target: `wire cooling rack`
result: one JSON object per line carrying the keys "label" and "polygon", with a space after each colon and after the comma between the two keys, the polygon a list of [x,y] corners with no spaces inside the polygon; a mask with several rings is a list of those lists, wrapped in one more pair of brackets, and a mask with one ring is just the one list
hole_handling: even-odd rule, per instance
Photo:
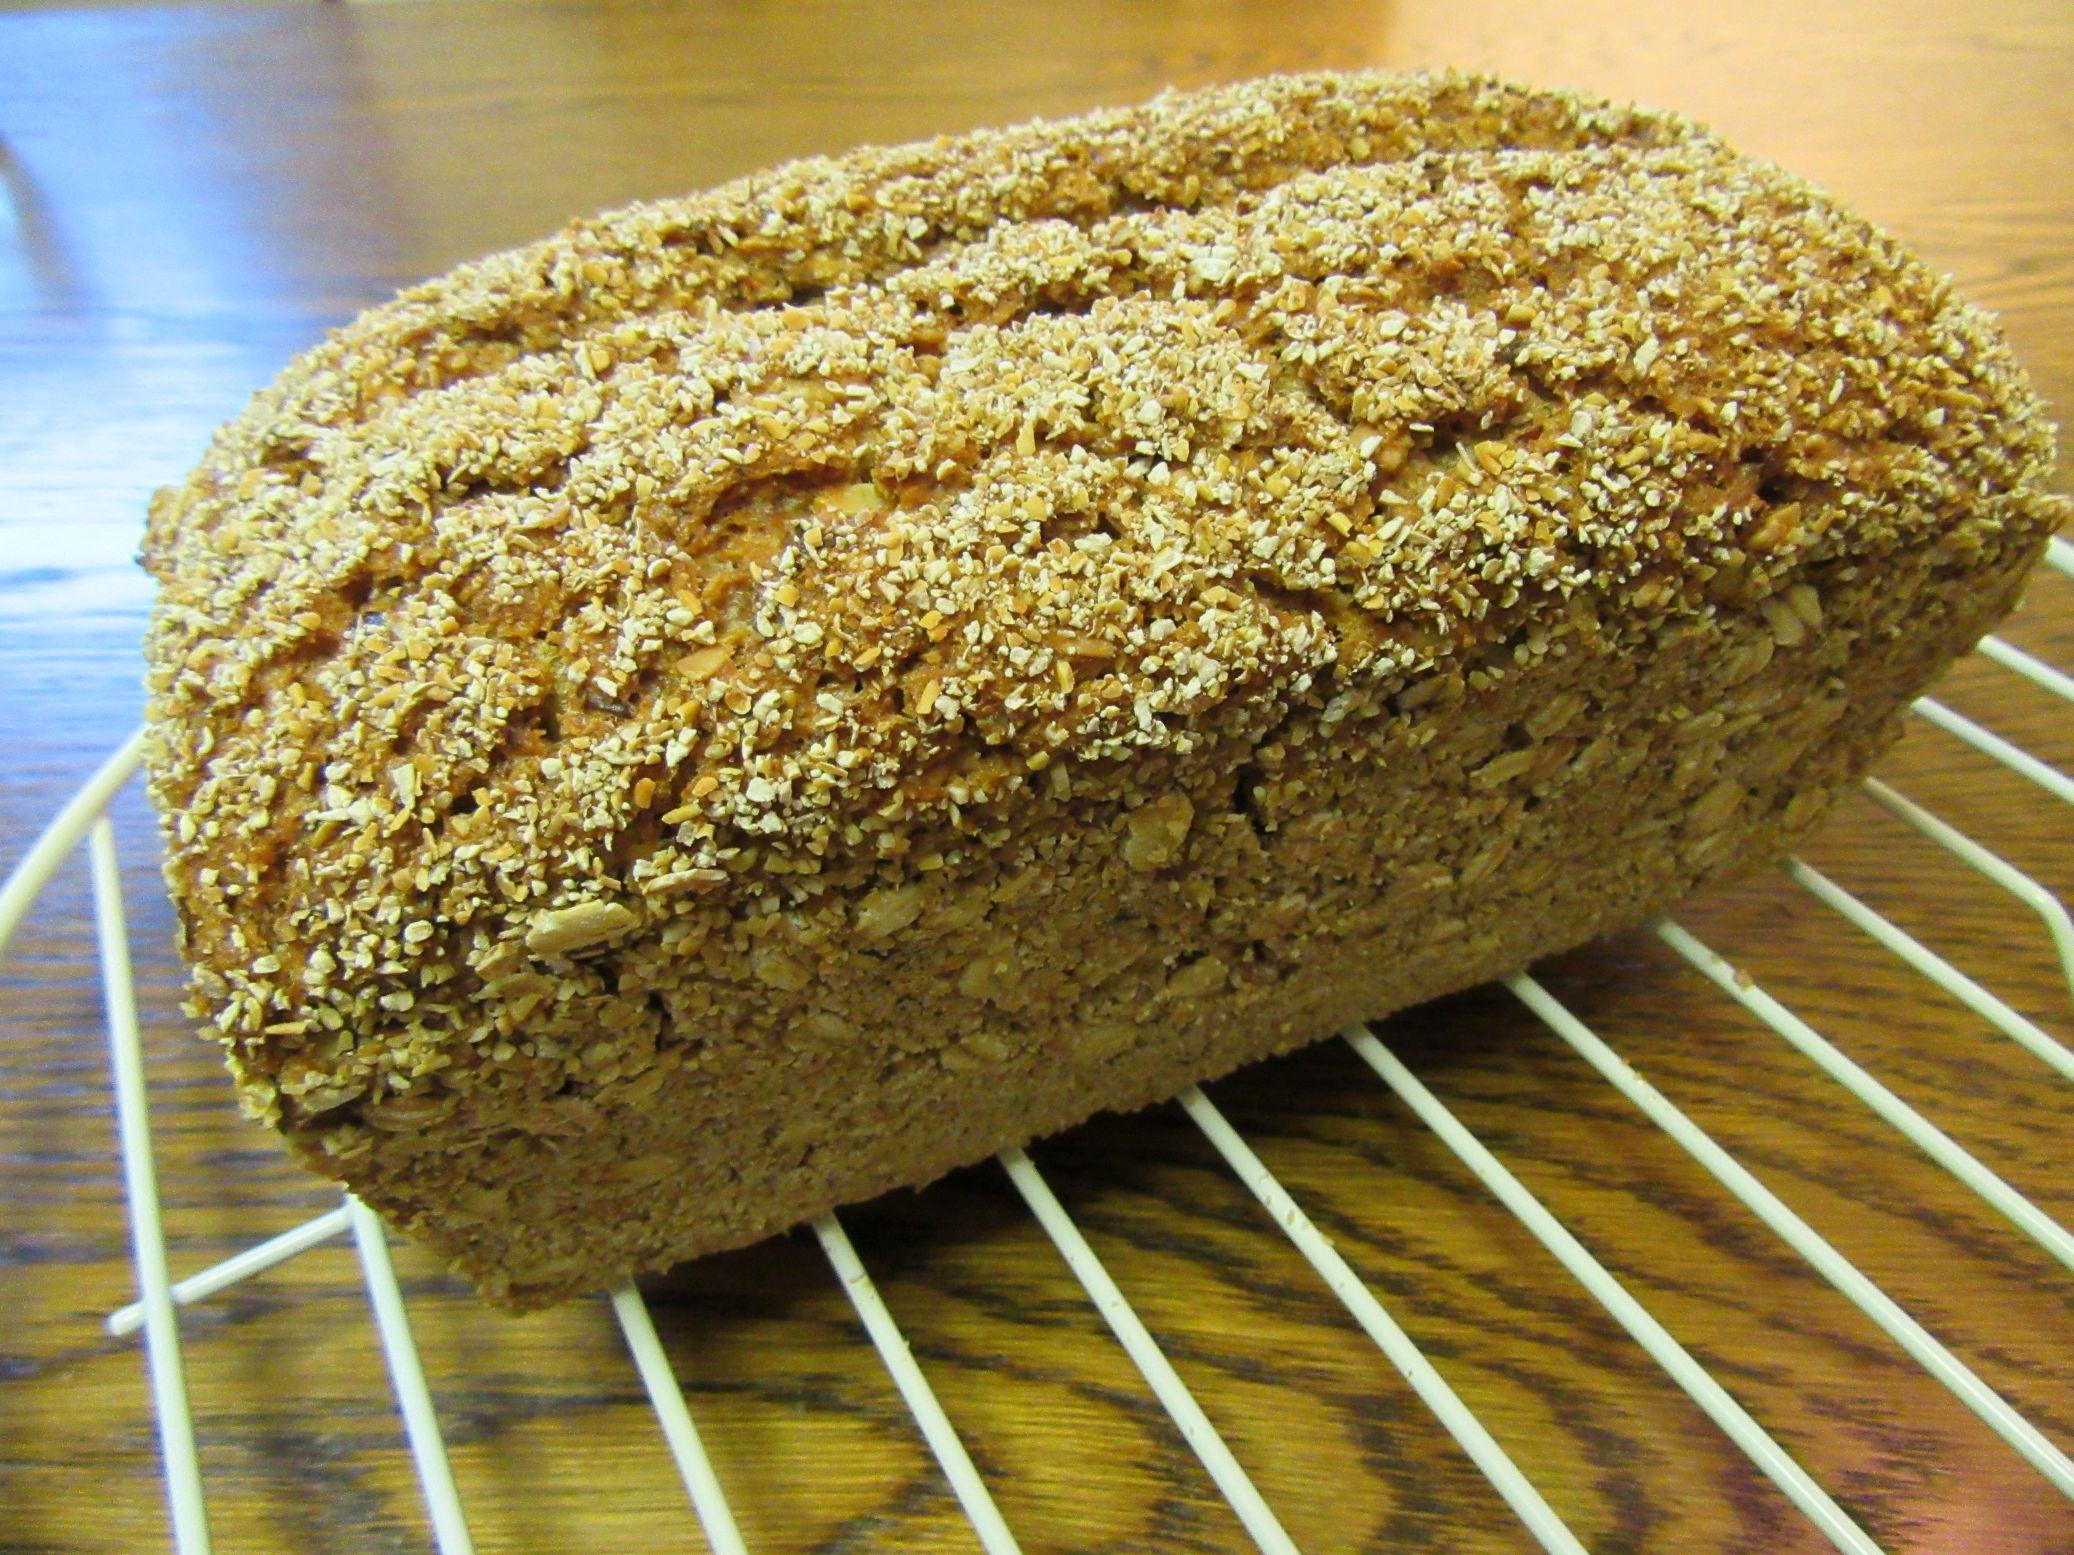
{"label": "wire cooling rack", "polygon": [[[0,949],[63,859],[83,838],[88,844],[123,1168],[141,1298],[106,1319],[113,1335],[143,1332],[176,1552],[203,1555],[212,1548],[177,1312],[337,1237],[352,1237],[439,1555],[469,1555],[472,1539],[382,1224],[355,1199],[185,1279],[172,1279],[153,1162],[146,1080],[110,802],[138,767],[141,735],[113,754],[46,829],[0,892]],[[1531,1012],[2072,1503],[2074,1462],[1535,979],[1518,973],[1505,986]],[[1345,1042],[1834,1546],[1857,1555],[1879,1551],[1864,1529],[1368,1027],[1342,1031]],[[1182,1109],[1546,1551],[1583,1552],[1583,1544],[1217,1107],[1195,1087],[1179,1096]],[[1027,1154],[1012,1149],[999,1157],[1007,1176],[1260,1550],[1291,1553],[1298,1547]],[[2074,1270],[2074,1235],[1687,929],[1667,919],[1652,926],[1663,943],[2069,1270]],[[993,1555],[1019,1550],[1016,1539],[836,1215],[823,1216],[811,1229],[984,1549]],[[610,1293],[609,1302],[709,1546],[721,1555],[747,1548],[641,1293],[630,1284]],[[1782,867],[1792,881],[2059,1074],[2074,1081],[2074,1053],[2001,999],[1806,863],[1791,858]],[[2041,920],[2074,996],[2074,919],[2049,891],[1946,821],[1875,778],[1865,792],[1894,816],[2011,895]],[[2074,804],[2074,779],[1929,697],[1913,712],[2063,802]],[[1999,638],[1986,637],[1978,652],[2054,696],[2074,703],[2074,679]],[[2047,563],[2074,578],[2074,546],[2054,538]]]}

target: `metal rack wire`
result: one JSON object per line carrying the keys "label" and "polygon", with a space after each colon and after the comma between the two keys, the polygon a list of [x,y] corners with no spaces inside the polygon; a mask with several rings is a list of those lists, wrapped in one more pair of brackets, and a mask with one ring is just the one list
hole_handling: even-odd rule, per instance
{"label": "metal rack wire", "polygon": [[[47,828],[0,892],[0,949],[62,860],[83,838],[88,843],[122,1158],[141,1298],[108,1317],[111,1334],[143,1332],[177,1555],[203,1555],[212,1548],[180,1346],[178,1311],[350,1231],[439,1555],[465,1555],[474,1548],[382,1225],[356,1199],[178,1282],[171,1277],[155,1179],[142,1053],[110,801],[138,767],[141,735],[112,755]],[[2074,1462],[1540,984],[1524,973],[1506,980],[1512,994],[2071,1502]],[[1368,1028],[1356,1025],[1340,1035],[1374,1072],[1839,1550],[1874,1555],[1879,1547],[1837,1502]],[[1179,1105],[1544,1548],[1576,1555],[1586,1548],[1214,1104],[1191,1087]],[[999,1158],[1010,1180],[1259,1549],[1293,1553],[1295,1543],[1027,1155],[1012,1149]],[[1661,941],[2064,1266],[2074,1271],[2074,1236],[1687,929],[1668,919],[1654,926]],[[1020,1547],[837,1217],[816,1220],[814,1234],[985,1550],[1004,1555]],[[746,1548],[640,1291],[628,1284],[608,1299],[710,1548],[723,1555]],[[1994,994],[1797,858],[1782,865],[1788,878],[2067,1079],[2074,1079],[2074,1053]],[[2074,995],[2074,919],[2049,891],[1936,815],[1874,778],[1865,792],[1892,814],[2041,917]],[[2064,802],[2074,804],[2074,779],[1926,696],[1914,712]],[[1991,636],[1978,651],[2055,696],[2074,703],[2074,678]],[[2048,564],[2074,578],[2074,545],[2053,539]]]}

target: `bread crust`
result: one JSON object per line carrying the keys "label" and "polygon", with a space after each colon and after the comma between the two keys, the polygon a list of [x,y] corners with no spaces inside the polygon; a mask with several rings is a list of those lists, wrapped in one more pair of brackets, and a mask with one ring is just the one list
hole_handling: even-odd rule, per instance
{"label": "bread crust", "polygon": [[1661,908],[1704,878],[1777,850],[1891,739],[1908,698],[2003,611],[2058,517],[2049,428],[1992,325],[1900,247],[1814,190],[1674,117],[1456,75],[1277,77],[1082,118],[789,165],[689,199],[616,211],[415,288],[336,333],[288,369],[153,508],[144,557],[162,584],[150,636],[151,770],[198,1019],[225,1047],[248,1108],[506,1303],[534,1304],[770,1230],[1500,971]]}

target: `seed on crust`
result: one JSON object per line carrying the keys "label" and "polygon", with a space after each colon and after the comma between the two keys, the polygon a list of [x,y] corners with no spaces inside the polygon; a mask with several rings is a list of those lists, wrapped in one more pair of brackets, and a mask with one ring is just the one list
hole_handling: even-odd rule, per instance
{"label": "seed on crust", "polygon": [[526,947],[537,954],[566,954],[602,943],[632,928],[639,920],[637,914],[621,903],[592,900],[545,912],[536,916],[526,934]]}

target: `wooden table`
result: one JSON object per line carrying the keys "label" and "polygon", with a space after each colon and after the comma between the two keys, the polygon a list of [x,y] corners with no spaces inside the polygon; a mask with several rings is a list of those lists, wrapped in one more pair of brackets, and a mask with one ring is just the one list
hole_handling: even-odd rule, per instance
{"label": "wooden table", "polygon": [[[2074,404],[2073,11],[2058,0],[1996,6],[1750,0],[1713,19],[1663,3],[1503,4],[1498,0],[874,5],[539,4],[135,9],[0,14],[0,175],[13,225],[0,248],[0,867],[138,716],[136,641],[146,588],[128,564],[143,502],[294,349],[399,284],[606,204],[691,188],[787,156],[1079,108],[1273,68],[1460,63],[1677,106],[1847,196],[1995,306],[2049,398]],[[1997,1552],[2074,1549],[2069,1505],[1506,995],[1484,991],[1392,1022],[1384,1033],[1408,1062],[1891,1550]],[[1213,1095],[1579,1534],[1597,1551],[1811,1550],[1820,1538],[1346,1048],[1332,1044],[1215,1086]],[[1305,1550],[1523,1550],[1523,1529],[1181,1114],[1102,1122],[1037,1150],[1037,1162]],[[166,1525],[139,1349],[97,1326],[131,1291],[81,866],[57,880],[0,969],[0,1545],[9,1554],[162,1549]],[[1549,968],[1550,986],[2059,1443],[2074,1446],[2074,1280],[1643,934]],[[1026,1549],[1167,1552],[1242,1548],[1240,1527],[997,1169],[849,1216],[854,1238]],[[969,1550],[972,1536],[812,1242],[784,1240],[694,1267],[655,1292],[668,1348],[754,1550]],[[220,1549],[398,1552],[430,1546],[350,1252],[329,1247],[193,1312],[185,1332]],[[698,1549],[698,1534],[606,1309],[590,1301],[518,1322],[491,1315],[408,1250],[405,1282],[480,1547],[497,1551]],[[2065,1084],[1773,874],[1713,893],[1685,918],[2060,1219],[2074,1219],[2074,1100]],[[120,803],[175,1269],[190,1271],[332,1202],[236,1117],[214,1057],[182,1033],[149,829],[134,795]],[[2039,921],[1863,802],[1814,847],[1813,859],[2064,1038],[2074,1023]],[[1887,775],[2060,892],[2074,892],[2068,812],[1931,729],[1917,729]],[[1948,700],[2074,769],[2066,706],[1979,661],[1951,677]],[[2074,665],[2074,585],[2044,577],[2011,639]]]}

